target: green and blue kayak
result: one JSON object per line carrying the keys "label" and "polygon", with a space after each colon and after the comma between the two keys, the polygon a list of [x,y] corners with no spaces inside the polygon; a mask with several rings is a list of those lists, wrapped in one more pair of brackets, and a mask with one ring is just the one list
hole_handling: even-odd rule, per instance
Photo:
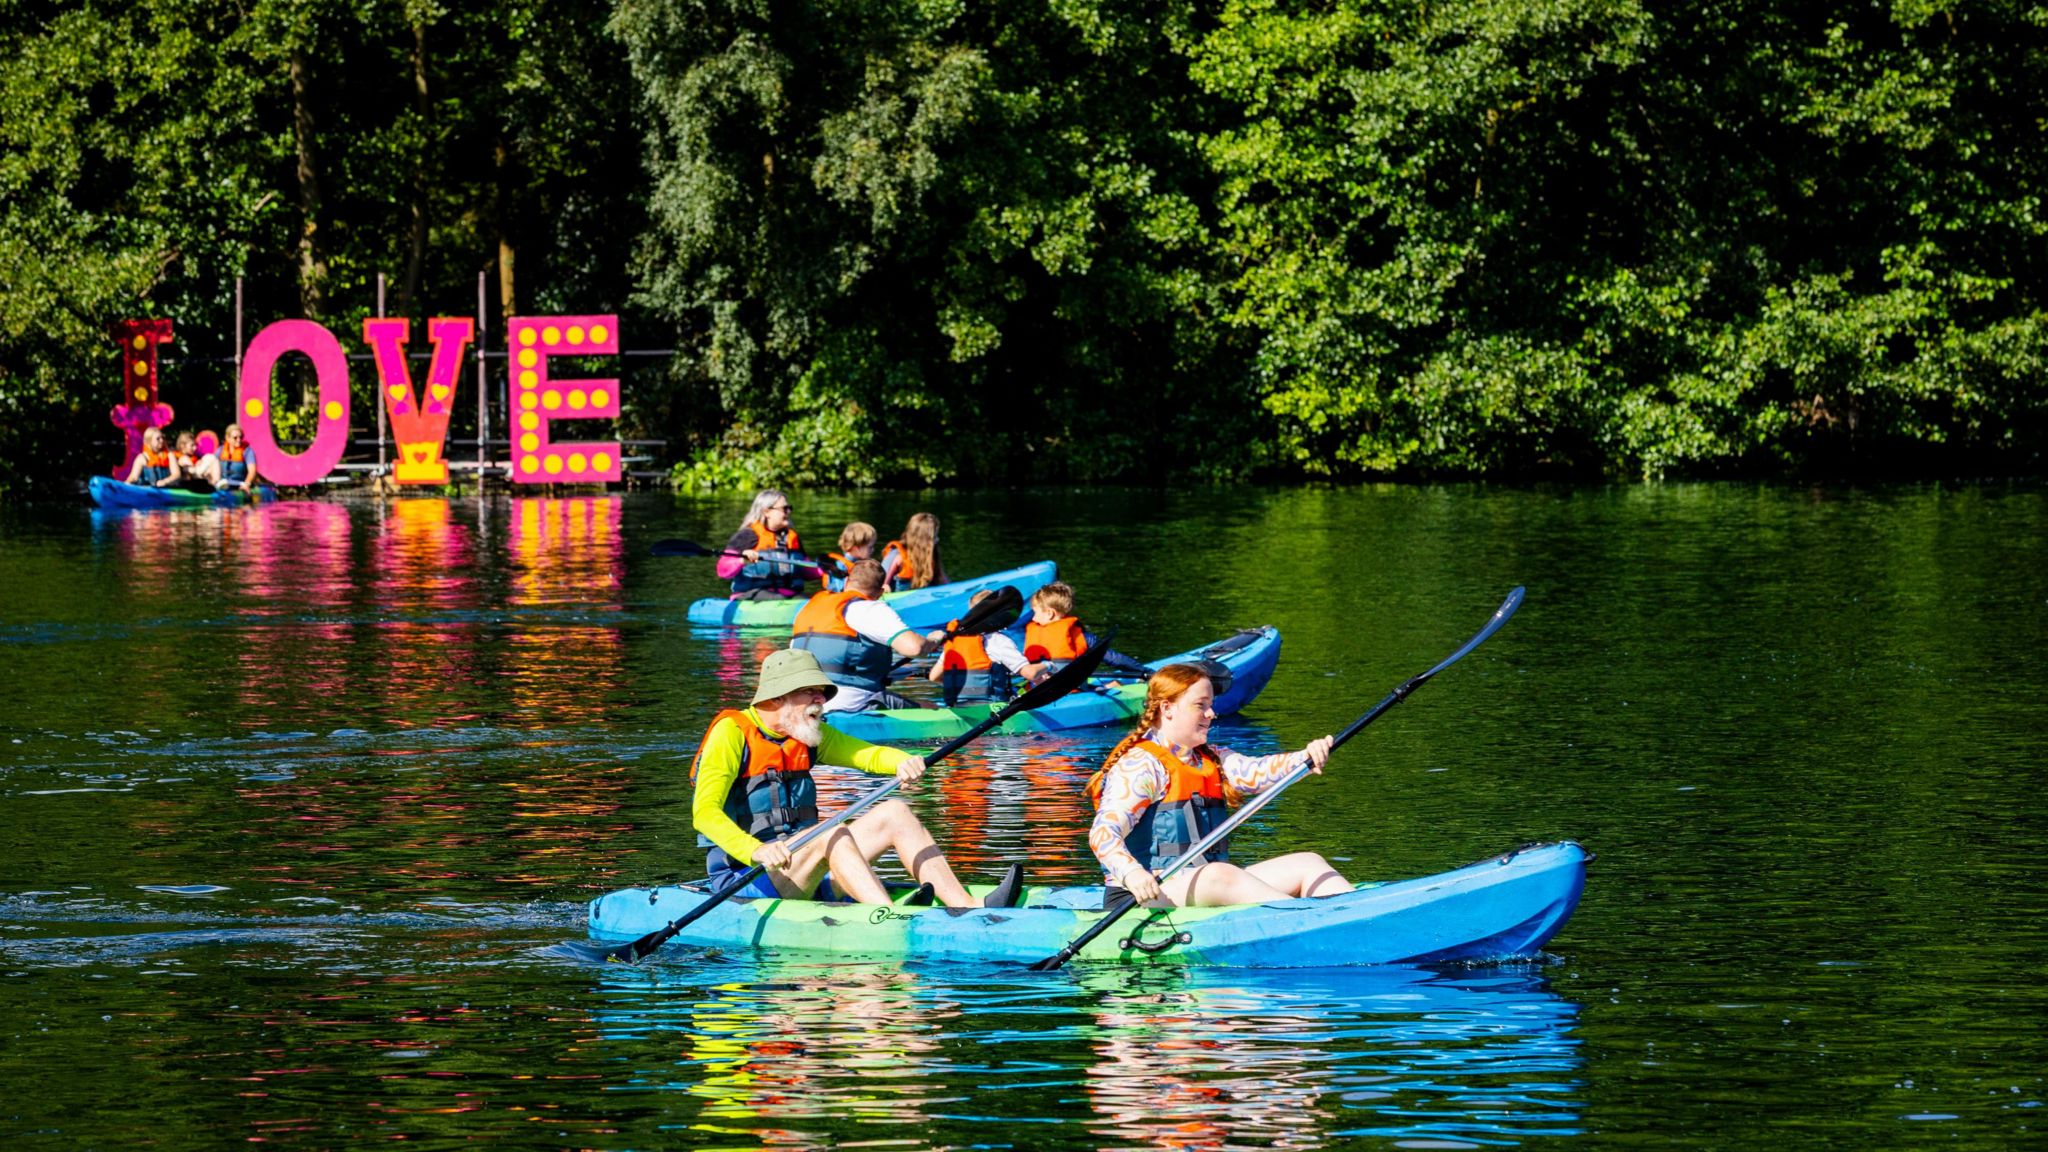
{"label": "green and blue kayak", "polygon": [[[1497,960],[1533,954],[1551,940],[1574,909],[1582,892],[1587,854],[1577,843],[1567,841],[1520,848],[1452,871],[1407,880],[1366,884],[1349,894],[1225,907],[1134,911],[1082,949],[1076,962],[1290,968]],[[1017,908],[967,910],[754,898],[726,900],[683,929],[675,942],[708,947],[857,957],[1028,964],[1052,955],[1100,918],[1101,887],[1031,888]],[[702,883],[614,892],[590,902],[588,936],[607,943],[637,939],[674,921],[707,898],[711,890]]]}
{"label": "green and blue kayak", "polygon": [[[1142,708],[1147,688],[1145,680],[1111,675],[1098,676],[1087,686],[1034,711],[1020,713],[1006,721],[997,731],[1011,733],[1059,731],[1131,722]],[[1281,640],[1278,628],[1266,626],[1242,631],[1214,644],[1152,661],[1146,666],[1155,670],[1171,663],[1205,659],[1221,663],[1231,671],[1231,683],[1213,704],[1217,715],[1233,714],[1252,702],[1270,680],[1280,656]],[[1001,708],[1002,704],[963,704],[950,708],[878,710],[828,714],[827,721],[836,729],[871,742],[901,744],[936,742],[960,735]]]}
{"label": "green and blue kayak", "polygon": [[276,491],[261,484],[253,489],[237,489],[203,493],[183,489],[130,484],[107,476],[93,476],[88,483],[92,500],[101,508],[124,509],[195,507],[232,507],[275,499]]}
{"label": "green and blue kayak", "polygon": [[[1049,559],[963,581],[887,594],[882,599],[897,611],[908,627],[920,630],[941,628],[964,615],[974,594],[1007,586],[1015,587],[1026,600],[1038,588],[1056,579],[1056,565]],[[691,602],[686,619],[692,625],[729,627],[790,629],[807,597],[801,595],[772,601],[754,601],[708,598]]]}

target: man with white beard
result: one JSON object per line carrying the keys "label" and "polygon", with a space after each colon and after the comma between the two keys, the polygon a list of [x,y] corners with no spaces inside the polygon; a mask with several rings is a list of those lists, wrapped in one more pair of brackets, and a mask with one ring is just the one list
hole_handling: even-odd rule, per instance
{"label": "man with white beard", "polygon": [[823,724],[824,704],[837,689],[808,650],[786,649],[773,652],[762,662],[757,690],[748,709],[722,711],[712,722],[692,763],[692,820],[702,846],[710,847],[707,864],[712,885],[722,887],[735,874],[759,863],[765,870],[739,896],[833,899],[840,895],[864,903],[890,903],[890,896],[871,864],[892,849],[921,888],[908,902],[929,904],[934,896],[948,907],[1010,907],[1022,896],[1021,864],[1012,864],[1003,881],[985,901],[976,901],[959,882],[934,840],[907,805],[893,798],[791,852],[778,841],[818,821],[815,785],[810,775],[813,764],[845,766],[876,775],[894,775],[907,787],[926,770],[921,757],[860,740]]}

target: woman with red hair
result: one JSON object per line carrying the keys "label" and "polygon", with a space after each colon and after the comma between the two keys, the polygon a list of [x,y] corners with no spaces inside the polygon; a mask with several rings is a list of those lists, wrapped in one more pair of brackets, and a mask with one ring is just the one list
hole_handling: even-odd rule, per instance
{"label": "woman with red hair", "polygon": [[1180,857],[1226,818],[1228,804],[1271,786],[1307,761],[1319,775],[1335,740],[1327,735],[1294,752],[1254,758],[1208,744],[1215,690],[1207,670],[1197,664],[1171,664],[1153,674],[1137,727],[1113,750],[1087,787],[1096,809],[1088,844],[1106,871],[1105,908],[1121,902],[1125,895],[1151,907],[1217,906],[1336,894],[1353,888],[1320,854],[1301,851],[1242,867],[1228,861],[1228,840],[1207,851],[1205,859],[1161,881],[1154,872]]}

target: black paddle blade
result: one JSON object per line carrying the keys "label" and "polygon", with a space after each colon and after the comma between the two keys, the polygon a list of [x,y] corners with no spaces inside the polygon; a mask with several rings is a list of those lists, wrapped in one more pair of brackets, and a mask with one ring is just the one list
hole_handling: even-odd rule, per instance
{"label": "black paddle blade", "polygon": [[673,538],[656,541],[650,548],[651,554],[658,557],[708,557],[716,554],[691,540]]}
{"label": "black paddle blade", "polygon": [[972,606],[960,619],[952,630],[955,635],[980,635],[1001,630],[1013,624],[1021,611],[1023,601],[1021,594],[1014,586],[1004,585],[992,595]]}
{"label": "black paddle blade", "polygon": [[1113,627],[1079,656],[1034,686],[1002,710],[1006,716],[1043,707],[1085,684],[1109,653],[1116,631]]}

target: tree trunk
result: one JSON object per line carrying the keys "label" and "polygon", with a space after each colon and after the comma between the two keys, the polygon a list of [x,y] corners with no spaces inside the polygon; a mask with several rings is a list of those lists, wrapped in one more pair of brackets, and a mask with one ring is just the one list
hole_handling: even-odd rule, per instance
{"label": "tree trunk", "polygon": [[[297,177],[302,220],[298,243],[298,282],[302,314],[305,319],[317,321],[321,319],[326,268],[317,237],[320,196],[315,144],[315,128],[310,95],[310,60],[303,49],[293,48],[289,58],[289,76],[292,94],[297,163]],[[300,402],[303,407],[317,404],[317,380],[307,371],[300,378]]]}
{"label": "tree trunk", "polygon": [[411,217],[410,246],[405,280],[400,303],[400,315],[411,317],[419,287],[427,238],[427,195],[429,143],[431,139],[430,106],[425,57],[425,25],[416,22],[412,28],[414,40],[412,58],[416,111],[419,121],[420,139],[414,167],[410,213]]}
{"label": "tree trunk", "polygon": [[513,196],[511,192],[512,166],[510,151],[501,138],[494,149],[496,184],[496,201],[497,259],[502,320],[506,321],[518,314],[515,287],[515,249],[511,224]]}

